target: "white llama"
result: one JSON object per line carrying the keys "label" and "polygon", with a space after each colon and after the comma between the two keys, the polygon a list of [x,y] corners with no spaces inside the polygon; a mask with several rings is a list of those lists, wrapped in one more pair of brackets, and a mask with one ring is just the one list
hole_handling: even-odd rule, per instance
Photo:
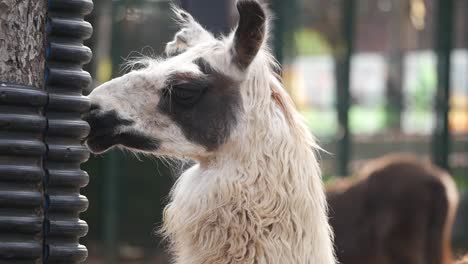
{"label": "white llama", "polygon": [[317,146],[274,71],[276,66],[267,46],[269,16],[265,7],[253,0],[239,0],[237,6],[240,17],[237,28],[229,36],[218,39],[204,29],[187,12],[174,8],[181,29],[166,47],[167,58],[155,59],[147,58],[139,61],[140,67],[95,89],[89,96],[92,104],[91,111],[85,118],[92,128],[86,143],[92,152],[101,153],[114,146],[122,146],[136,151],[177,158],[194,160],[199,162],[181,175],[171,193],[171,199],[165,210],[162,232],[169,240],[175,264],[225,264],[229,263],[276,264],[335,264],[331,231],[327,217],[327,208],[319,168],[315,154]]}

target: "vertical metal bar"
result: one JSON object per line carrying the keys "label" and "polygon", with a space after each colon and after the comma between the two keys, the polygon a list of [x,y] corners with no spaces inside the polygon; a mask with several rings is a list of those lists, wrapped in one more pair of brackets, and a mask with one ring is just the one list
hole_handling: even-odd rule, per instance
{"label": "vertical metal bar", "polygon": [[356,5],[356,0],[343,0],[341,5],[342,7],[342,32],[343,37],[335,51],[335,75],[336,81],[337,109],[339,125],[337,139],[337,175],[344,176],[348,175],[348,165],[350,160],[351,136],[349,125],[350,92],[350,80],[351,58],[353,50],[354,24],[354,16]]}
{"label": "vertical metal bar", "polygon": [[285,28],[284,27],[285,23],[284,22],[285,19],[284,14],[284,6],[287,1],[279,0],[273,0],[273,8],[276,19],[274,20],[273,35],[273,49],[276,60],[281,64],[284,62],[284,47],[283,45]]}
{"label": "vertical metal bar", "polygon": [[[104,227],[102,231],[104,249],[105,253],[106,263],[115,263],[117,258],[118,238],[117,229],[118,231],[118,206],[117,208],[119,194],[118,193],[122,167],[120,157],[116,150],[112,150],[104,156],[103,165],[103,173],[102,177],[104,177],[103,196],[103,222],[102,226]],[[122,6],[126,7],[128,4],[126,0],[122,3],[113,1],[108,3],[111,9],[111,15],[112,19],[111,28],[111,47],[112,75],[115,78],[119,68],[120,58],[122,51],[122,37],[119,29],[116,25],[116,15]]]}
{"label": "vertical metal bar", "polygon": [[118,188],[120,177],[119,171],[121,168],[119,155],[116,150],[112,150],[105,157],[103,166],[104,170],[104,188],[103,192],[104,196],[103,198],[104,210],[104,227],[103,231],[105,254],[107,263],[114,263],[117,257],[118,237],[117,233],[118,227],[118,209],[117,205],[118,201]]}
{"label": "vertical metal bar", "polygon": [[435,106],[436,116],[435,125],[433,133],[432,150],[432,159],[435,164],[445,169],[449,169],[448,158],[450,151],[449,113],[450,85],[451,55],[451,51],[453,43],[453,11],[454,4],[453,0],[437,0],[436,17],[437,21],[436,25],[435,42],[435,46],[437,58],[437,89],[435,101]]}
{"label": "vertical metal bar", "polygon": [[281,65],[288,59],[297,55],[296,44],[294,41],[294,35],[296,31],[301,25],[300,23],[302,18],[301,5],[300,1],[294,0],[288,1],[276,0],[272,0],[272,6],[274,13],[273,37],[272,41],[274,54],[276,59]]}
{"label": "vertical metal bar", "polygon": [[390,37],[387,57],[388,73],[386,84],[386,121],[388,129],[392,132],[400,132],[401,128],[401,119],[404,105],[403,104],[403,61],[404,57],[402,43],[402,38],[404,35],[406,24],[405,16],[403,16],[407,3],[400,0],[392,0],[393,9],[391,19],[389,26]]}

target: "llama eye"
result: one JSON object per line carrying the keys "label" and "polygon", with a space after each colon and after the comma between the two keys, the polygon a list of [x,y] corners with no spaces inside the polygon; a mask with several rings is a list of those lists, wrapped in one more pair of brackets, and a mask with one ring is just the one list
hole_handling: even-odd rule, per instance
{"label": "llama eye", "polygon": [[173,89],[173,95],[177,97],[179,99],[188,99],[192,98],[192,97],[197,95],[200,92],[186,89]]}
{"label": "llama eye", "polygon": [[200,97],[205,89],[203,88],[205,87],[199,87],[190,86],[186,84],[182,85],[176,85],[172,86],[172,91],[171,93],[172,97],[176,102],[186,106],[189,106],[195,103]]}

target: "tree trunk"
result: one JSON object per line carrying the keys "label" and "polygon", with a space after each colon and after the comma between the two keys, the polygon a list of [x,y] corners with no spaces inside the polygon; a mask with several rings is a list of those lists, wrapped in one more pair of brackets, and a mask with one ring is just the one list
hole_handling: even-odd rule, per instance
{"label": "tree trunk", "polygon": [[44,24],[46,13],[46,0],[0,0],[0,156],[0,177],[2,218],[8,221],[0,220],[0,263],[42,263],[48,254],[44,254],[45,208],[44,181],[45,169],[43,165],[47,147],[43,140],[48,121],[44,115],[44,107],[47,102],[47,95],[44,90],[45,47],[44,43]]}
{"label": "tree trunk", "polygon": [[45,0],[0,0],[0,81],[2,82],[34,86],[39,88],[43,88],[44,80],[45,56],[44,57],[45,47],[45,20],[47,8]]}

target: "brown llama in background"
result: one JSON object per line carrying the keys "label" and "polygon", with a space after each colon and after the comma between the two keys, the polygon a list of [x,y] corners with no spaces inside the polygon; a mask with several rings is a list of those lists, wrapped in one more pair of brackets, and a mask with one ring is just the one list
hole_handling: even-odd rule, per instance
{"label": "brown llama in background", "polygon": [[370,162],[357,177],[339,180],[328,187],[327,196],[330,207],[331,224],[335,232],[335,238],[336,250],[339,261],[344,264],[448,264],[453,262],[450,242],[452,229],[459,199],[457,190],[454,182],[448,173],[428,163],[423,162],[410,155],[389,155]]}
{"label": "brown llama in background", "polygon": [[458,264],[468,264],[468,255],[467,255],[462,259],[461,259],[457,262],[455,263]]}

